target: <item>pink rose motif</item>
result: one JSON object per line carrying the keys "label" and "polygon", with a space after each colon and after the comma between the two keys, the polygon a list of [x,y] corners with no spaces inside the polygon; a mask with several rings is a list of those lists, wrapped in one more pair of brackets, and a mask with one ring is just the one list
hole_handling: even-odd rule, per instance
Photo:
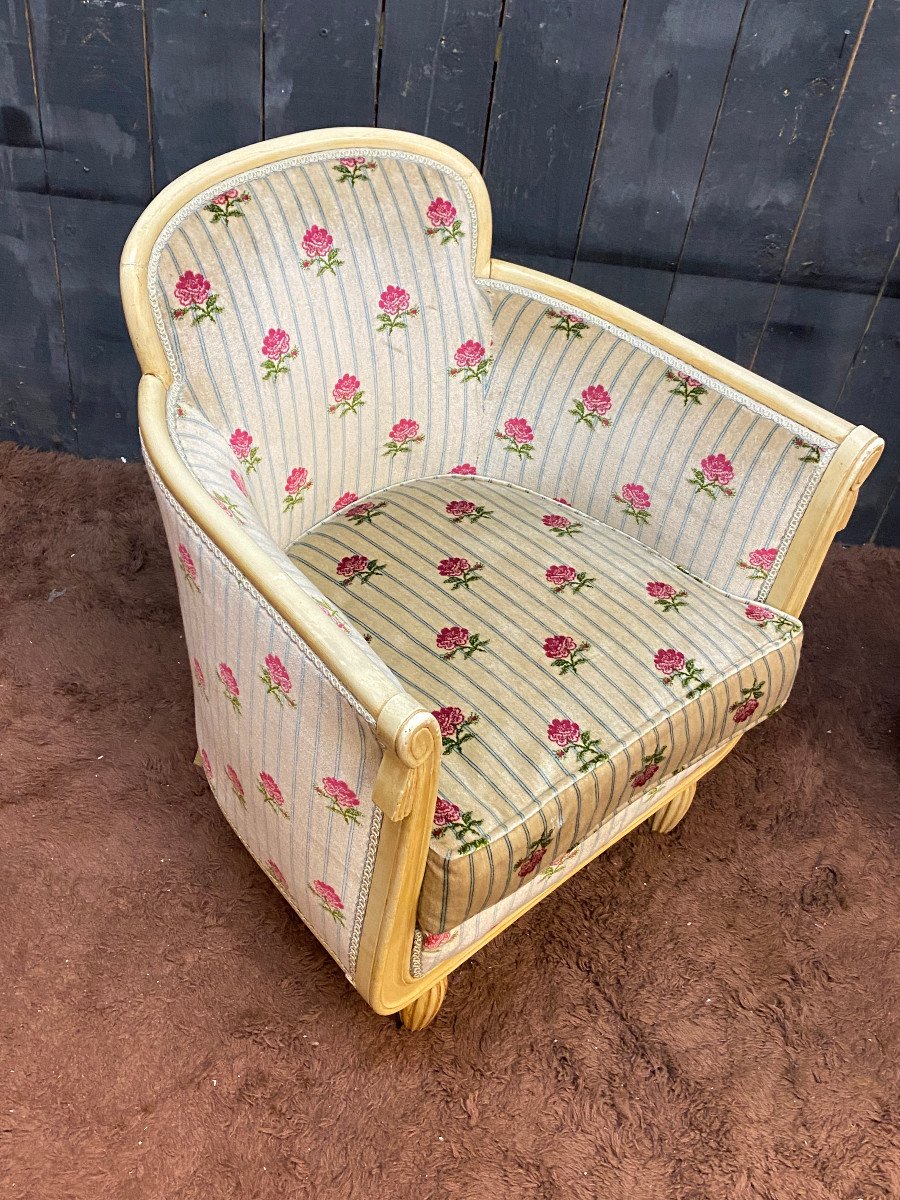
{"label": "pink rose motif", "polygon": [[531,443],[534,438],[532,427],[525,418],[509,418],[504,424],[504,432],[505,436],[520,444]]}
{"label": "pink rose motif", "polygon": [[302,240],[302,246],[306,255],[312,259],[326,256],[333,245],[333,238],[324,227],[313,225],[305,233]]}
{"label": "pink rose motif", "polygon": [[605,388],[599,384],[589,386],[582,391],[580,400],[576,400],[569,411],[576,419],[576,424],[585,423],[591,431],[598,425],[609,426],[611,421],[604,415],[611,409],[611,398]]}
{"label": "pink rose motif", "polygon": [[461,518],[472,515],[475,512],[476,506],[473,501],[455,500],[447,504],[445,510],[448,515]]}
{"label": "pink rose motif", "polygon": [[322,900],[324,905],[335,915],[343,911],[344,905],[339,895],[333,887],[321,880],[315,880],[311,886],[315,894]]}
{"label": "pink rose motif", "polygon": [[436,638],[437,648],[446,651],[452,651],[468,644],[469,632],[466,628],[455,626],[442,628]]}
{"label": "pink rose motif", "polygon": [[750,552],[746,561],[742,560],[738,564],[742,569],[750,570],[750,579],[763,579],[767,578],[773,567],[778,554],[777,548],[757,548]]}
{"label": "pink rose motif", "polygon": [[469,560],[461,557],[449,557],[440,561],[438,565],[438,572],[451,587],[454,591],[461,587],[469,590],[471,584],[481,578],[477,573],[483,569],[483,564],[479,563],[472,564]]}
{"label": "pink rose motif", "polygon": [[690,404],[701,404],[700,397],[707,393],[707,389],[693,376],[680,370],[667,370],[666,377],[670,382],[674,382],[676,386],[670,389],[670,394],[681,396],[685,408]]}
{"label": "pink rose motif", "polygon": [[450,227],[457,215],[457,209],[448,201],[440,197],[436,197],[429,205],[427,211],[427,217],[433,227]]}
{"label": "pink rose motif", "polygon": [[554,564],[549,567],[545,573],[545,578],[555,591],[561,592],[568,587],[576,584],[578,576],[576,569],[572,565]]}
{"label": "pink rose motif", "polygon": [[226,775],[237,798],[242,805],[245,804],[245,797],[243,785],[233,766],[229,764],[226,767]]}
{"label": "pink rose motif", "polygon": [[734,476],[734,470],[732,462],[722,453],[708,456],[701,460],[701,468],[706,478],[710,481],[722,484],[727,484],[731,482]]}
{"label": "pink rose motif", "polygon": [[376,506],[374,502],[364,502],[355,505],[347,509],[345,515],[351,519],[362,519],[368,516]]}
{"label": "pink rose motif", "polygon": [[772,610],[765,606],[753,603],[749,603],[745,609],[745,615],[752,621],[763,625],[770,620],[776,620],[776,613]]}
{"label": "pink rose motif", "polygon": [[277,359],[289,353],[291,342],[290,337],[286,331],[282,329],[270,328],[263,340],[261,350],[262,355],[266,358]]}
{"label": "pink rose motif", "polygon": [[364,403],[363,398],[364,394],[360,381],[354,374],[346,373],[337,380],[332,390],[332,395],[334,402],[328,410],[333,413],[339,411],[342,417],[357,410]]}
{"label": "pink rose motif", "polygon": [[456,475],[473,476],[477,474],[477,468],[473,465],[468,463],[464,463],[453,467],[448,474]]}
{"label": "pink rose motif", "polygon": [[581,733],[579,724],[567,719],[557,718],[550,722],[547,731],[548,738],[563,749],[578,742]]}
{"label": "pink rose motif", "polygon": [[460,238],[464,236],[461,221],[457,216],[457,211],[453,204],[439,196],[433,199],[426,210],[429,226],[425,228],[426,235],[431,236],[438,235],[442,246],[458,242]]}
{"label": "pink rose motif", "polygon": [[358,495],[353,492],[345,492],[335,501],[332,507],[332,513],[336,513],[347,506],[355,503],[358,499]]}
{"label": "pink rose motif", "polygon": [[734,479],[734,468],[730,460],[723,454],[711,454],[701,460],[700,468],[694,468],[686,480],[693,485],[697,493],[703,492],[715,499],[718,493],[728,496],[734,496],[734,490],[727,486]]}
{"label": "pink rose motif", "polygon": [[635,508],[645,510],[650,508],[651,503],[649,495],[641,485],[634,483],[628,483],[623,486],[622,491],[623,498]]}
{"label": "pink rose motif", "polygon": [[378,331],[390,334],[396,329],[407,329],[405,317],[413,317],[418,315],[418,309],[410,307],[411,297],[405,289],[394,285],[389,285],[380,295],[378,307],[382,311],[378,314],[376,323]]}
{"label": "pink rose motif", "polygon": [[646,590],[649,595],[657,599],[672,599],[676,594],[676,589],[671,585],[664,582],[657,581],[647,582]]}
{"label": "pink rose motif", "polygon": [[266,804],[287,818],[288,814],[285,808],[285,801],[281,791],[274,779],[268,772],[261,771],[258,778],[259,782],[257,786]]}
{"label": "pink rose motif", "polygon": [[333,388],[332,394],[335,400],[340,401],[346,401],[352,399],[361,386],[359,379],[355,375],[346,373],[338,379]]}
{"label": "pink rose motif", "polygon": [[464,723],[466,719],[465,715],[459,707],[449,706],[435,710],[433,714],[437,720],[442,737],[453,737]]}
{"label": "pink rose motif", "polygon": [[461,811],[456,805],[439,796],[437,798],[433,822],[434,829],[442,829],[448,825],[454,824],[460,819]]}
{"label": "pink rose motif", "polygon": [[736,723],[742,723],[750,719],[759,707],[759,700],[755,698],[749,698],[739,705],[733,712],[733,721]]}
{"label": "pink rose motif", "polygon": [[531,874],[537,869],[546,853],[547,847],[539,844],[527,857],[519,862],[517,873],[519,877],[524,878]]}
{"label": "pink rose motif", "polygon": [[307,468],[301,466],[292,469],[287,478],[284,489],[287,494],[284,500],[284,510],[288,511],[303,500],[303,494],[311,488],[313,482],[309,479]]}
{"label": "pink rose motif", "polygon": [[386,570],[386,566],[375,559],[369,559],[363,555],[347,555],[339,561],[336,568],[336,573],[342,577],[341,586],[350,586],[356,579],[362,584],[368,583],[374,575],[383,574]]}
{"label": "pink rose motif", "polygon": [[630,777],[634,789],[638,789],[644,787],[657,773],[659,769],[659,763],[651,762]]}
{"label": "pink rose motif", "polygon": [[575,650],[577,645],[576,640],[566,635],[555,635],[545,639],[544,648],[545,655],[549,658],[554,659],[559,659],[564,658]]}
{"label": "pink rose motif", "polygon": [[553,532],[557,537],[572,537],[583,528],[582,523],[574,521],[562,514],[545,514],[542,518],[542,524]]}
{"label": "pink rose motif", "polygon": [[345,156],[340,158],[333,165],[333,169],[337,174],[339,183],[348,182],[353,188],[357,182],[369,182],[369,173],[377,168],[376,161],[367,161],[364,156]]}
{"label": "pink rose motif", "polygon": [[448,369],[451,377],[461,375],[463,382],[482,379],[486,373],[492,359],[487,357],[486,349],[480,342],[470,339],[460,345],[454,355],[455,367]]}
{"label": "pink rose motif", "polygon": [[454,938],[454,931],[445,931],[438,933],[431,933],[423,935],[422,944],[422,950],[426,953],[433,953],[437,951]]}
{"label": "pink rose motif", "polygon": [[623,504],[627,516],[631,516],[639,525],[650,521],[651,498],[643,486],[634,482],[623,484],[618,494],[614,494],[613,499],[617,502]]}
{"label": "pink rose motif", "polygon": [[219,664],[217,674],[224,688],[227,697],[236,711],[240,714],[241,708],[239,699],[240,691],[237,681],[232,670],[225,662]]}
{"label": "pink rose motif", "polygon": [[186,579],[199,592],[198,575],[197,568],[191,555],[187,548],[184,544],[179,543],[177,549],[178,554],[182,571]]}
{"label": "pink rose motif", "polygon": [[504,423],[503,430],[497,430],[495,435],[497,439],[505,443],[505,450],[515,454],[521,458],[530,459],[533,452],[534,433],[530,424],[526,419],[519,417],[507,418]]}
{"label": "pink rose motif", "polygon": [[202,667],[198,659],[195,656],[192,660],[192,664],[193,672],[199,688],[204,692],[206,687],[205,676]]}
{"label": "pink rose motif", "polygon": [[285,666],[278,656],[270,652],[265,658],[260,677],[266,688],[266,693],[275,697],[279,704],[286,702],[291,707],[296,707],[296,702],[289,694],[292,689],[292,680]]}
{"label": "pink rose motif", "polygon": [[372,501],[358,503],[344,509],[344,516],[358,526],[362,524],[372,524],[374,520],[387,506],[387,501],[376,502]]}
{"label": "pink rose motif", "polygon": [[238,188],[230,188],[213,198],[212,203],[221,206],[223,206],[227,204],[229,200],[235,200],[238,196]]}
{"label": "pink rose motif", "polygon": [[242,462],[245,470],[248,474],[259,466],[261,458],[258,448],[254,446],[252,435],[245,430],[236,427],[229,440],[230,446],[238,460]]}
{"label": "pink rose motif", "polygon": [[410,446],[424,441],[424,435],[420,434],[419,424],[414,420],[406,418],[395,423],[390,430],[385,446],[384,456],[394,457],[399,454],[409,452]]}
{"label": "pink rose motif", "polygon": [[248,496],[248,490],[244,479],[236,469],[232,468],[230,471],[230,476],[235,485],[238,489],[245,497]]}
{"label": "pink rose motif", "polygon": [[335,274],[337,267],[343,265],[343,261],[339,257],[339,251],[333,246],[333,239],[326,228],[313,225],[304,234],[301,244],[304,252],[307,257],[301,264],[303,268],[307,269],[314,265],[317,269],[316,274],[320,278],[326,271]]}
{"label": "pink rose motif", "polygon": [[176,300],[185,308],[202,305],[211,291],[211,283],[200,273],[196,273],[187,269],[179,278],[173,289]]}
{"label": "pink rose motif", "polygon": [[571,506],[571,502],[567,499],[562,497],[556,497],[555,500],[556,502],[567,506]]}
{"label": "pink rose motif", "polygon": [[654,666],[663,675],[670,678],[683,670],[685,663],[685,657],[683,653],[671,648],[658,650],[654,657]]}
{"label": "pink rose motif", "polygon": [[332,802],[326,808],[340,816],[348,824],[358,824],[360,801],[356,793],[346,782],[334,777],[324,777],[321,782],[321,786],[316,788],[316,792]]}
{"label": "pink rose motif", "polygon": [[409,293],[401,288],[391,285],[381,294],[379,301],[379,308],[390,316],[395,316],[409,308],[410,298]]}
{"label": "pink rose motif", "polygon": [[209,783],[211,783],[213,778],[212,766],[207,752],[205,749],[201,749],[200,754],[204,772]]}
{"label": "pink rose motif", "polygon": [[563,586],[576,580],[576,571],[573,566],[559,564],[561,565],[553,565],[547,569],[546,574],[547,581],[555,586]]}
{"label": "pink rose motif", "polygon": [[279,866],[272,858],[267,859],[266,866],[270,874],[282,888],[287,889],[287,880]]}

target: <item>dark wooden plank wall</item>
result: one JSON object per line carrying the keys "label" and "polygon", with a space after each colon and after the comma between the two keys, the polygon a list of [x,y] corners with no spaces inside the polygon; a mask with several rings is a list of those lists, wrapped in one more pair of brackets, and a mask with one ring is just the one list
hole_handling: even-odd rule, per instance
{"label": "dark wooden plank wall", "polygon": [[0,328],[0,437],[92,455],[136,457],[135,367],[118,303],[116,258],[138,212],[163,185],[199,161],[253,140],[331,124],[382,125],[426,134],[454,145],[483,169],[494,204],[495,254],[580,282],[666,323],[889,438],[888,448],[847,532],[847,540],[900,544],[900,271],[898,249],[896,63],[900,57],[898,0],[398,0],[333,0],[328,4],[286,0],[0,0],[0,262],[6,305]]}

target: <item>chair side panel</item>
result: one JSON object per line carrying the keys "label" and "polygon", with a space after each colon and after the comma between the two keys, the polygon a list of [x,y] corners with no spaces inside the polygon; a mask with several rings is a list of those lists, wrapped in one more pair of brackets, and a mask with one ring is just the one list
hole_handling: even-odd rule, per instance
{"label": "chair side panel", "polygon": [[312,654],[280,622],[258,594],[174,502],[150,468],[175,568],[193,686],[197,736],[204,771],[221,810],[241,841],[300,917],[352,980],[382,817],[371,798],[382,754],[371,722],[335,685]]}
{"label": "chair side panel", "polygon": [[836,446],[627,333],[586,313],[566,313],[541,296],[504,284],[490,284],[494,305],[494,359],[489,379],[480,471],[559,498],[644,542],[690,572],[734,594],[762,600],[769,591],[801,517]]}

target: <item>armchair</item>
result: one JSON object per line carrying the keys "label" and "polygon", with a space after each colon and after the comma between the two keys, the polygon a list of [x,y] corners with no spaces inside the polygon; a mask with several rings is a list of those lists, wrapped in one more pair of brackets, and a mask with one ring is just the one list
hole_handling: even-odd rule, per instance
{"label": "armchair", "polygon": [[121,279],[126,318],[142,371],[138,408],[144,451],[176,570],[194,687],[199,763],[226,818],[248,850],[373,1009],[419,1030],[437,1014],[452,970],[598,854],[645,820],[666,832],[688,812],[698,781],[751,728],[784,704],[794,679],[802,634],[799,614],[829,545],[881,451],[881,440],[634,313],[570,283],[490,258],[491,216],[485,185],[471,163],[438,142],[394,131],[358,128],[304,133],[248,147],[200,166],[164,189],[138,221],[123,251]]}

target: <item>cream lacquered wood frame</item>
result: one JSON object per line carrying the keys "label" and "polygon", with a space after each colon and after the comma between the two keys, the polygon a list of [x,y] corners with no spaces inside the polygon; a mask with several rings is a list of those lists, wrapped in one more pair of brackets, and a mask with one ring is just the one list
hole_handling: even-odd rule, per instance
{"label": "cream lacquered wood frame", "polygon": [[[296,155],[359,146],[424,154],[461,175],[473,197],[478,217],[475,278],[515,284],[542,293],[549,300],[596,315],[645,340],[838,445],[797,528],[768,598],[770,604],[798,616],[835,534],[847,524],[859,488],[879,458],[884,443],[867,428],[855,426],[623,306],[560,279],[491,258],[491,211],[485,184],[474,166],[455,151],[433,140],[397,131],[350,127],[301,133],[249,146],[202,164],[164,188],[139,219],[122,250],[121,286],[128,328],[143,373],[139,388],[139,423],[147,457],[178,503],[376,721],[375,732],[384,752],[373,797],[384,816],[358,956],[355,987],[378,1014],[400,1013],[407,1028],[421,1029],[434,1018],[444,998],[450,972],[612,843],[602,844],[574,867],[559,873],[531,902],[507,916],[474,943],[419,977],[411,975],[410,962],[418,899],[425,868],[441,755],[438,728],[433,716],[379,673],[349,639],[341,637],[310,596],[281,574],[272,572],[266,554],[218,508],[178,455],[166,428],[165,401],[172,374],[153,319],[147,287],[148,265],[155,242],[170,218],[198,193],[229,176]],[[698,780],[735,746],[736,738],[687,771],[634,824],[650,819],[653,828],[664,833],[675,826],[689,808]]]}

